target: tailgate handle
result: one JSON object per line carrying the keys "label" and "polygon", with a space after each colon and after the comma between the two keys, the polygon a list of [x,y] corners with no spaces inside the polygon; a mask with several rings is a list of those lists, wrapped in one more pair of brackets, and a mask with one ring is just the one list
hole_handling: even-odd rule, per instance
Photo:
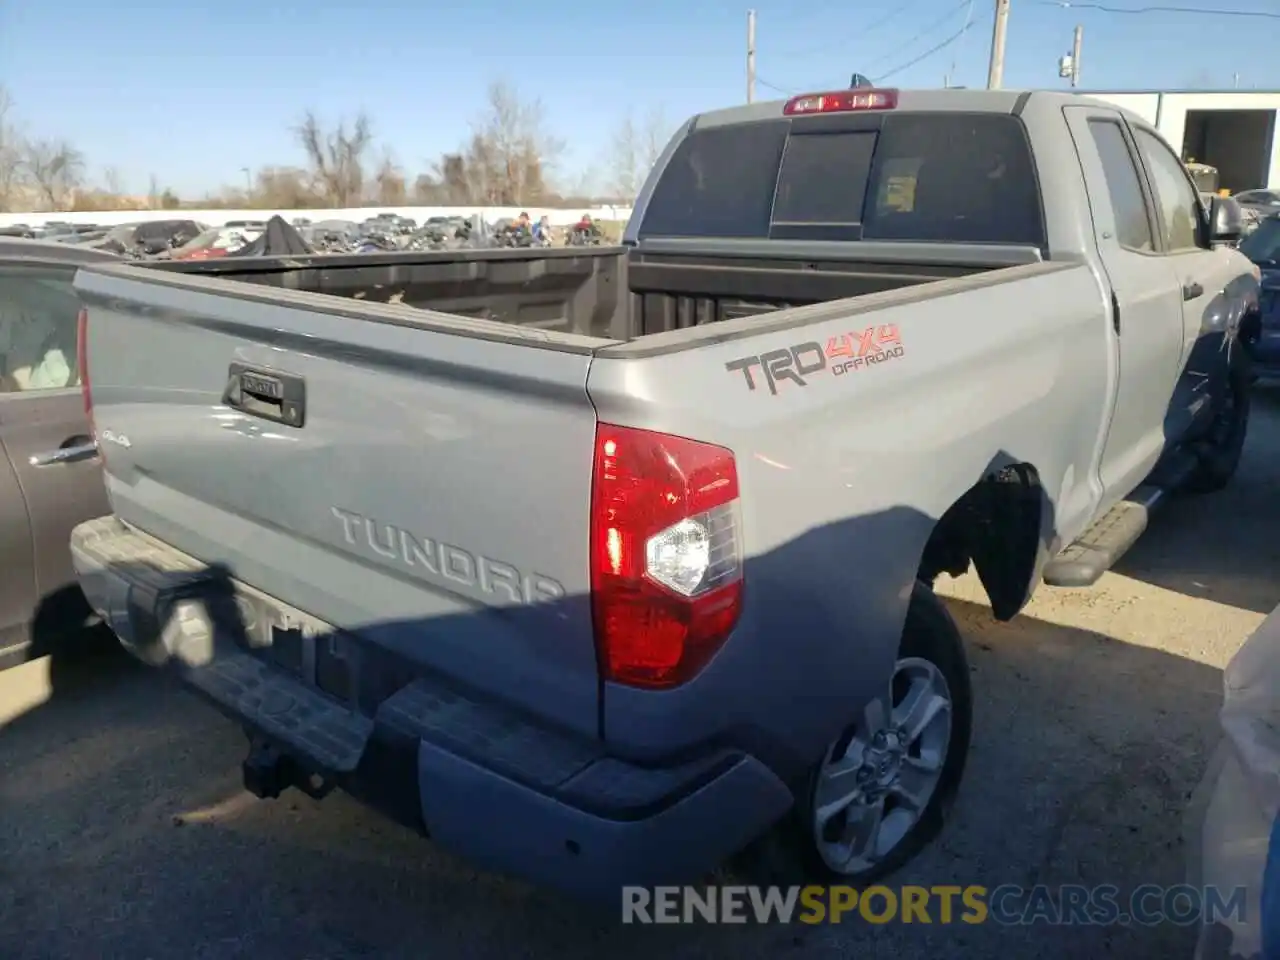
{"label": "tailgate handle", "polygon": [[271,368],[257,368],[238,362],[234,362],[229,366],[227,386],[223,396],[223,404],[249,415],[297,428],[304,426],[306,393],[304,377]]}

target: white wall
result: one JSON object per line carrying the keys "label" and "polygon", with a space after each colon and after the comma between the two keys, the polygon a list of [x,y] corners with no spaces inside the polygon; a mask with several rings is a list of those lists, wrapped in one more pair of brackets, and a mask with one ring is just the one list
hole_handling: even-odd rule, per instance
{"label": "white wall", "polygon": [[[1280,94],[1238,91],[1203,93],[1162,93],[1088,92],[1087,95],[1132,111],[1155,126],[1175,150],[1181,153],[1184,140],[1187,111],[1192,110],[1280,110]],[[1276,123],[1272,143],[1266,183],[1254,185],[1280,189],[1280,122]]]}
{"label": "white wall", "polygon": [[504,208],[446,207],[369,207],[353,209],[304,210],[182,210],[82,212],[38,212],[0,213],[0,226],[8,226],[20,223],[35,226],[50,221],[98,224],[109,226],[142,221],[168,219],[189,219],[217,226],[231,220],[264,220],[277,213],[289,221],[296,217],[305,217],[314,222],[325,220],[347,220],[359,222],[384,212],[410,217],[421,223],[428,217],[455,215],[468,216],[479,211],[490,222],[505,217],[515,217],[521,212],[528,212],[535,220],[545,214],[556,227],[575,223],[584,212],[599,220],[627,220],[630,215],[630,207],[606,207],[592,209]]}
{"label": "white wall", "polygon": [[[1159,130],[1176,150],[1181,151],[1185,133],[1186,115],[1189,110],[1280,110],[1280,95],[1242,92],[1225,92],[1208,94],[1164,94]],[[1272,140],[1267,182],[1255,186],[1280,187],[1280,151],[1277,147],[1277,142],[1280,138],[1280,123],[1277,123]]]}

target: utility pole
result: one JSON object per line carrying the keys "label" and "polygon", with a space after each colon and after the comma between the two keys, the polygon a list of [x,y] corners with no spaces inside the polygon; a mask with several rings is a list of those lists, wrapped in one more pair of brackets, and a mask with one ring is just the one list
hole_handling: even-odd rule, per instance
{"label": "utility pole", "polygon": [[753,103],[755,98],[756,74],[755,56],[756,52],[756,11],[752,9],[747,11],[747,104]]}
{"label": "utility pole", "polygon": [[989,66],[987,89],[1001,89],[1002,80],[1010,0],[996,0],[995,18]]}
{"label": "utility pole", "polygon": [[1072,54],[1071,83],[1072,88],[1078,87],[1080,74],[1080,62],[1082,46],[1083,29],[1082,25],[1077,25],[1074,30]]}

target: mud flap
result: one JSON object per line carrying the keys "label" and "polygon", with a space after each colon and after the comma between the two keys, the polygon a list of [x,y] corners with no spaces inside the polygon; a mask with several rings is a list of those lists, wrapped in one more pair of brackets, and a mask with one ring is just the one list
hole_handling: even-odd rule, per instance
{"label": "mud flap", "polygon": [[[980,580],[988,595],[994,617],[1001,621],[1010,620],[1024,607],[1030,596],[1035,578],[1025,573],[1034,569],[1040,544],[1041,490],[1037,479],[1026,466],[1020,464],[1007,467],[979,488],[986,502],[979,505],[979,515],[984,518],[974,524],[972,559]],[[1016,486],[1017,494],[1009,495],[1009,486]]]}

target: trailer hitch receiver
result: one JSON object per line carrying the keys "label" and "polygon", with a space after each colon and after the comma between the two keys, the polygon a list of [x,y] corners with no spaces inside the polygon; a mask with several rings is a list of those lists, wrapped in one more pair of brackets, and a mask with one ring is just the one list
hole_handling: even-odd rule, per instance
{"label": "trailer hitch receiver", "polygon": [[261,799],[276,799],[286,790],[292,787],[315,799],[323,799],[336,785],[331,777],[309,770],[265,739],[251,736],[249,751],[242,765],[243,785],[248,792]]}

